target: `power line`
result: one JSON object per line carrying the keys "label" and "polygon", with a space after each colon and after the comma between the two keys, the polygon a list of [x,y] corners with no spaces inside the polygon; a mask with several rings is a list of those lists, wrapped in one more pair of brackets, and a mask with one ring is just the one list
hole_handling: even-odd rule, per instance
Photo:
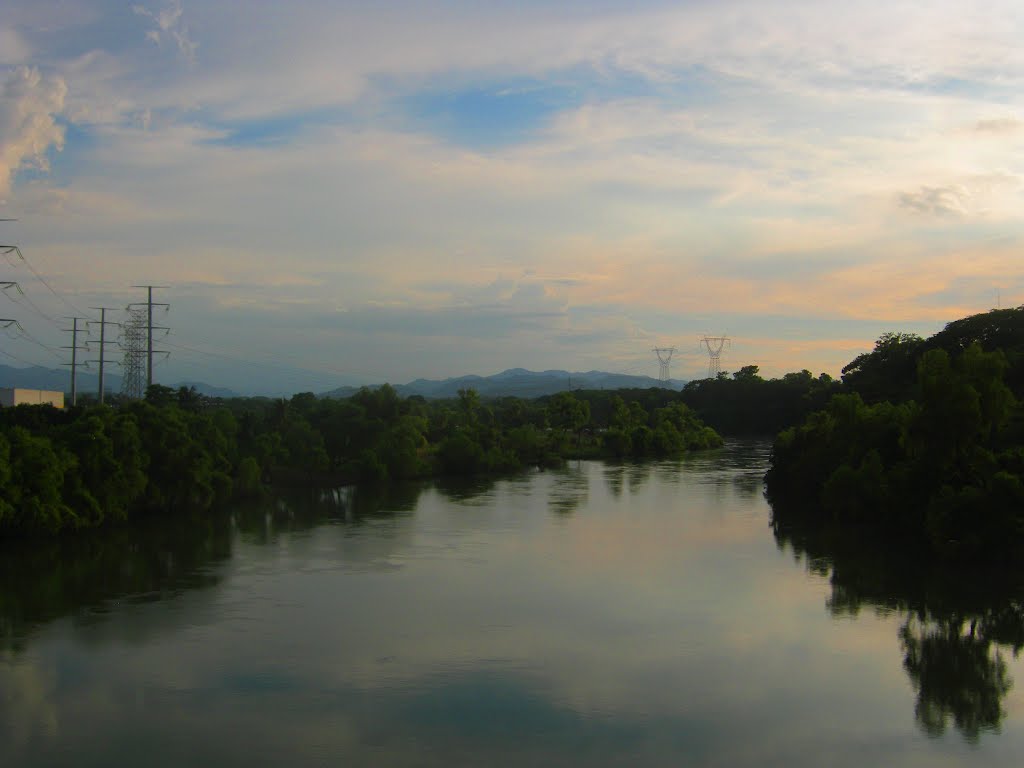
{"label": "power line", "polygon": [[105,320],[106,311],[112,308],[102,307],[91,307],[101,313],[99,321],[88,321],[87,325],[94,323],[100,324],[99,357],[97,361],[99,365],[98,386],[98,402],[102,405],[104,401],[104,376],[105,348],[107,344],[113,344],[117,342],[105,340],[105,331],[106,325],[120,325],[114,322]]}
{"label": "power line", "polygon": [[[0,355],[3,355],[18,362],[20,362],[26,365],[34,367],[43,367],[36,363],[32,362],[19,357],[11,353],[4,350],[0,349]],[[0,319],[0,323],[4,322]]]}
{"label": "power line", "polygon": [[2,327],[7,329],[13,326],[17,329],[19,335],[13,337],[8,334],[8,338],[16,339],[17,338],[22,338],[42,348],[50,355],[55,357],[58,361],[62,361],[60,354],[55,350],[38,339],[31,334],[15,319],[2,319],[0,323],[5,323]]}
{"label": "power line", "polygon": [[[343,369],[317,362],[316,367],[300,367],[292,368],[272,363],[229,355],[224,353],[194,348],[165,339],[164,343],[175,348],[195,353],[223,359],[227,361],[293,373],[311,372],[326,375],[336,374],[347,375],[359,375],[379,379],[387,378],[378,374],[348,369]],[[274,354],[276,358],[294,360],[296,359],[285,354]],[[172,332],[167,335],[172,338],[177,335]],[[296,366],[305,365],[296,362]]]}
{"label": "power line", "polygon": [[70,365],[71,369],[71,402],[73,406],[77,404],[77,353],[79,349],[85,350],[87,348],[78,346],[77,339],[79,329],[78,324],[78,320],[87,319],[77,316],[67,318],[73,320],[73,328],[64,330],[72,332],[72,345],[64,348],[71,350],[71,363],[66,365]]}
{"label": "power line", "polygon": [[86,315],[87,313],[80,309],[57,291],[50,284],[33,266],[25,257],[18,245],[6,245],[0,244],[0,252],[9,257],[10,253],[16,253],[18,257],[36,278],[56,297],[63,302],[77,314]]}
{"label": "power line", "polygon": [[[14,281],[0,281],[0,288],[8,297],[13,302],[17,304],[21,304],[23,299],[26,306],[37,315],[58,329],[60,324],[38,307],[24,291],[18,282]],[[21,298],[21,300],[7,293],[7,289],[12,288],[16,289]]]}
{"label": "power line", "polygon": [[[147,289],[147,302],[143,305],[147,307],[147,328],[148,332],[147,355],[147,388],[153,384],[153,356],[155,351],[153,348],[153,329],[169,330],[166,326],[153,326],[153,306],[163,306],[169,309],[169,303],[153,303],[153,289],[165,289],[170,286],[146,285],[136,285],[132,288],[143,288]],[[129,309],[133,307],[144,306],[140,303],[129,304]],[[159,353],[169,355],[169,352],[162,351],[158,351]]]}

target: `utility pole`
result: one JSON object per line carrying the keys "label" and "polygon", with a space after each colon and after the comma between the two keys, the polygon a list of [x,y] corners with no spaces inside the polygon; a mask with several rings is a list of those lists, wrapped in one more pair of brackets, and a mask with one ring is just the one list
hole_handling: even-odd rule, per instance
{"label": "utility pole", "polygon": [[153,326],[153,306],[160,306],[169,307],[169,303],[153,303],[153,289],[165,289],[170,286],[152,285],[136,285],[132,288],[143,288],[147,289],[147,302],[130,304],[128,308],[139,306],[147,306],[147,327],[148,331],[147,335],[148,339],[147,348],[147,388],[153,384],[153,357],[154,353],[153,344],[153,330],[169,330],[164,326]]}
{"label": "utility pole", "polygon": [[107,310],[112,308],[100,307],[90,307],[101,312],[101,317],[99,321],[91,321],[100,324],[99,357],[98,361],[99,367],[98,399],[101,406],[104,402],[104,374],[105,352],[105,344],[117,343],[112,341],[106,341],[105,336],[105,329],[106,325],[120,325],[114,322],[105,320],[105,314]]}
{"label": "utility pole", "polygon": [[63,329],[72,333],[72,346],[62,348],[71,350],[71,363],[66,365],[70,365],[71,371],[71,385],[70,390],[72,407],[77,404],[77,385],[76,381],[77,363],[77,351],[81,348],[84,352],[86,347],[80,347],[77,343],[77,336],[79,331],[78,320],[88,319],[83,317],[74,316],[65,318],[72,320],[73,324],[72,329]]}

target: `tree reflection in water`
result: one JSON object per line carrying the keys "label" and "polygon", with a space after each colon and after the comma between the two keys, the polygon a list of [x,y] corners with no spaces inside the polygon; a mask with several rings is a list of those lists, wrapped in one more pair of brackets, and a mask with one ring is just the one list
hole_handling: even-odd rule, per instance
{"label": "tree reflection in water", "polygon": [[888,541],[822,524],[794,511],[773,508],[772,526],[779,549],[790,548],[812,573],[828,578],[832,589],[826,605],[833,616],[854,616],[864,607],[883,614],[895,613],[903,617],[898,634],[904,657],[903,665],[916,692],[915,717],[920,727],[931,736],[943,735],[950,723],[970,742],[977,741],[983,732],[998,732],[1006,712],[1002,702],[1013,685],[1004,656],[1008,650],[1015,658],[1024,646],[1024,572],[953,566],[921,554],[908,542]]}
{"label": "tree reflection in water", "polygon": [[133,603],[163,601],[185,591],[212,588],[222,581],[218,565],[232,556],[232,530],[227,515],[188,515],[170,520],[144,520],[137,524],[42,541],[7,541],[0,549],[0,651],[21,652],[36,629],[63,616],[72,616],[77,624],[95,623],[122,601]]}
{"label": "tree reflection in water", "polygon": [[916,719],[928,734],[935,736],[944,733],[948,719],[952,718],[956,728],[969,740],[976,740],[982,730],[997,730],[1005,713],[1001,703],[1012,684],[998,646],[990,639],[977,631],[978,626],[973,620],[967,633],[963,621],[955,618],[926,622],[910,618],[900,628],[900,637],[904,653],[904,666],[917,692],[918,698],[915,710]]}
{"label": "tree reflection in water", "polygon": [[414,483],[382,487],[328,489],[318,488],[282,489],[256,503],[202,513],[158,517],[54,539],[0,541],[0,653],[21,653],[37,630],[58,619],[70,616],[78,627],[92,626],[104,622],[120,604],[162,601],[194,590],[211,590],[221,585],[224,564],[231,559],[237,533],[249,544],[270,544],[282,534],[303,531],[334,521],[355,528],[377,518],[411,512],[423,487]]}

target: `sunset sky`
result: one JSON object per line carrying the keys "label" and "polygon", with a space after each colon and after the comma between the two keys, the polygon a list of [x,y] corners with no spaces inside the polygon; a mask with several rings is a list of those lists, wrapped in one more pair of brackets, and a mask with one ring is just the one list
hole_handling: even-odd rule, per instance
{"label": "sunset sky", "polygon": [[929,334],[965,314],[1024,303],[1024,2],[903,2],[605,2],[451,2],[7,0],[0,16],[0,218],[0,243],[17,245],[58,297],[15,256],[0,257],[0,280],[18,280],[26,294],[0,296],[0,318],[16,318],[31,336],[0,336],[0,364],[57,366],[66,356],[65,315],[144,299],[138,284],[158,284],[170,358],[157,369],[160,381],[201,380],[243,391],[322,391],[342,384],[495,373],[505,368],[603,370],[658,376],[653,346],[675,346],[674,379],[707,375],[701,335],[731,336],[722,369],[758,364],[766,377],[804,368],[834,374],[887,330]]}

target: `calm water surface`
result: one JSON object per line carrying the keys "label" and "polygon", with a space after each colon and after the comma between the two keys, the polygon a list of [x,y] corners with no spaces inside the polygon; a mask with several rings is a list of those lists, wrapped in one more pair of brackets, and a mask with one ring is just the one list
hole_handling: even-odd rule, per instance
{"label": "calm water surface", "polygon": [[[879,594],[817,553],[774,532],[761,486],[768,445],[734,442],[725,449],[680,462],[625,466],[588,462],[493,483],[428,485],[391,491],[382,497],[346,492],[288,499],[228,514],[110,533],[79,541],[7,548],[0,553],[0,760],[3,766],[360,765],[809,765],[1020,765],[1024,760],[1024,670],[1007,638],[1024,625],[1013,600],[973,612],[965,604],[935,615],[887,581]],[[1007,613],[997,633],[986,618]]]}

